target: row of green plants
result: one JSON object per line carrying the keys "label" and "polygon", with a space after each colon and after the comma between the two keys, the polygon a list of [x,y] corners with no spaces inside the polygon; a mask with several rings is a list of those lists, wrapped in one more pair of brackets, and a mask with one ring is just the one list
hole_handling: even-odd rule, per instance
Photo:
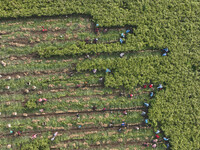
{"label": "row of green plants", "polygon": [[[124,58],[114,59],[105,59],[87,60],[82,62],[77,65],[77,69],[79,72],[87,70],[97,69],[104,72],[106,68],[110,69],[112,73],[105,73],[105,83],[104,83],[107,87],[111,87],[118,88],[124,86],[127,90],[131,90],[134,86],[142,85],[149,82],[154,84],[155,86],[160,83],[164,83],[165,90],[158,92],[154,92],[155,98],[151,103],[148,115],[150,119],[150,123],[155,127],[160,127],[164,132],[166,136],[170,137],[170,144],[172,147],[172,149],[187,148],[191,149],[191,147],[194,149],[199,147],[198,140],[198,136],[194,133],[198,133],[199,127],[192,128],[197,125],[198,115],[199,110],[198,97],[199,89],[194,88],[198,86],[198,82],[192,82],[194,81],[198,81],[198,71],[193,69],[191,61],[192,63],[198,60],[189,60],[186,56],[182,55],[176,53],[177,49],[178,48],[174,47],[175,52],[171,53],[169,57],[133,57],[128,59]],[[183,45],[179,45],[180,49],[187,49]]]}

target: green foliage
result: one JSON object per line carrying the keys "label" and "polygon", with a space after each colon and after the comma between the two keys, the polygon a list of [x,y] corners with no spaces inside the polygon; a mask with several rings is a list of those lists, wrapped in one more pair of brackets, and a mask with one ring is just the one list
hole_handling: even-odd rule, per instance
{"label": "green foliage", "polygon": [[[200,3],[196,0],[181,0],[171,1],[167,0],[147,1],[149,0],[139,1],[128,1],[124,5],[121,0],[104,0],[100,1],[88,0],[81,1],[71,0],[64,0],[52,1],[40,0],[40,2],[33,0],[25,1],[5,0],[0,2],[0,18],[19,17],[26,17],[35,15],[40,16],[46,16],[63,15],[75,13],[92,15],[93,21],[99,23],[101,27],[122,26],[129,25],[137,27],[133,35],[129,35],[125,45],[120,45],[119,43],[111,44],[85,44],[82,42],[76,44],[61,46],[63,47],[52,46],[42,47],[37,50],[40,56],[48,57],[58,55],[79,55],[87,53],[108,52],[118,52],[135,51],[145,49],[160,49],[167,46],[170,51],[169,55],[165,57],[142,57],[126,59],[105,59],[87,60],[77,65],[77,70],[79,71],[96,69],[104,71],[107,68],[111,69],[112,73],[105,73],[106,80],[104,85],[117,88],[123,85],[127,89],[132,90],[135,86],[150,82],[156,85],[163,83],[166,89],[156,93],[154,99],[149,100],[151,106],[148,113],[151,124],[155,127],[161,128],[164,132],[166,136],[170,138],[171,148],[175,150],[200,149],[200,135],[199,116],[200,112],[199,93],[199,72],[200,48],[199,46],[200,32],[199,28],[200,24],[199,13],[200,15]],[[33,103],[30,101],[29,107],[34,107]],[[35,143],[32,147],[41,144]]]}
{"label": "green foliage", "polygon": [[20,150],[50,150],[49,140],[46,138],[36,138],[38,139],[30,140],[30,141],[26,143],[22,143],[21,146]]}

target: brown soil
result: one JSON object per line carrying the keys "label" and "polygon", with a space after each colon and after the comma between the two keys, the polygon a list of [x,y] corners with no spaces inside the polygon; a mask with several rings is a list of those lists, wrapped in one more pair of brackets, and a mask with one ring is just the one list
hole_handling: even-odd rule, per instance
{"label": "brown soil", "polygon": [[64,116],[68,115],[69,116],[73,116],[77,114],[77,113],[82,114],[95,114],[108,112],[113,111],[121,111],[121,112],[125,110],[129,111],[128,110],[134,111],[133,110],[137,111],[139,110],[141,111],[146,109],[143,107],[133,107],[131,108],[125,108],[121,109],[117,108],[112,109],[108,109],[104,111],[96,109],[98,110],[94,111],[87,111],[89,110],[83,111],[75,111],[61,112],[55,113],[57,112],[53,113],[45,113],[43,114],[41,113],[27,114],[27,117],[23,116],[24,115],[12,116],[8,116],[0,117],[0,119],[16,119],[20,118],[24,119],[31,118],[41,117],[58,116]]}
{"label": "brown soil", "polygon": [[[75,128],[70,128],[69,130],[63,129],[58,129],[54,130],[50,129],[42,130],[27,131],[23,132],[21,136],[30,136],[34,134],[36,134],[41,135],[42,133],[49,132],[53,133],[55,132],[70,133],[84,132],[95,131],[110,130],[116,130],[120,127],[122,126],[119,125],[117,126],[113,126],[112,128],[108,127],[98,126],[90,127],[86,127],[80,128],[80,129],[76,127],[77,128],[73,127]],[[135,123],[137,124],[126,127],[129,129],[134,128],[137,126],[146,128],[151,128],[149,127],[145,127],[147,126],[143,123]],[[0,139],[2,138],[9,137],[13,137],[13,135],[9,134],[0,133]]]}

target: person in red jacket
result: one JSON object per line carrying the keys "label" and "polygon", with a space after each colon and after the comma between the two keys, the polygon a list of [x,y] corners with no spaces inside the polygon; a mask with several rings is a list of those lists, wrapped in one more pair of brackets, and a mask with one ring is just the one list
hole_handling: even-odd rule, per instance
{"label": "person in red jacket", "polygon": [[123,112],[124,115],[127,115],[127,111],[125,109]]}
{"label": "person in red jacket", "polygon": [[156,134],[155,136],[158,140],[160,136]]}
{"label": "person in red jacket", "polygon": [[149,88],[152,88],[153,86],[153,84],[151,84],[150,83]]}
{"label": "person in red jacket", "polygon": [[148,85],[143,85],[144,90],[147,86]]}
{"label": "person in red jacket", "polygon": [[130,94],[130,98],[134,97],[133,96],[133,94]]}
{"label": "person in red jacket", "polygon": [[95,28],[95,32],[98,36],[99,32],[99,28]]}

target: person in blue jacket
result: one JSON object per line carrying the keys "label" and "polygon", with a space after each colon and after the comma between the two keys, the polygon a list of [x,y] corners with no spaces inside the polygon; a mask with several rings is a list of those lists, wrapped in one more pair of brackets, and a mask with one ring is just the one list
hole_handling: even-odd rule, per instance
{"label": "person in blue jacket", "polygon": [[170,147],[169,143],[166,144],[168,150],[169,146]]}
{"label": "person in blue jacket", "polygon": [[125,34],[123,33],[121,33],[121,38],[125,38]]}
{"label": "person in blue jacket", "polygon": [[159,89],[161,90],[163,88],[162,84],[158,84],[160,85],[156,88]]}
{"label": "person in blue jacket", "polygon": [[131,28],[126,29],[126,33],[125,31],[126,34],[133,33],[133,29]]}
{"label": "person in blue jacket", "polygon": [[163,137],[164,142],[165,141],[168,141],[169,139],[165,137]]}
{"label": "person in blue jacket", "polygon": [[167,54],[169,52],[168,48],[164,48],[163,51],[165,51]]}
{"label": "person in blue jacket", "polygon": [[130,32],[129,28],[127,31],[126,29],[126,34],[130,33]]}
{"label": "person in blue jacket", "polygon": [[150,97],[152,98],[154,94],[153,92],[150,92]]}
{"label": "person in blue jacket", "polygon": [[167,53],[163,53],[162,56],[167,56]]}
{"label": "person in blue jacket", "polygon": [[147,124],[148,123],[148,119],[145,119],[145,123]]}
{"label": "person in blue jacket", "polygon": [[154,133],[159,134],[160,132],[160,130],[158,130]]}
{"label": "person in blue jacket", "polygon": [[143,116],[147,115],[146,114],[146,112],[144,111],[140,114]]}
{"label": "person in blue jacket", "polygon": [[110,69],[106,69],[106,72],[111,72],[111,70]]}
{"label": "person in blue jacket", "polygon": [[125,127],[125,122],[122,122],[121,126],[124,127]]}
{"label": "person in blue jacket", "polygon": [[149,107],[149,104],[148,103],[144,103],[145,106],[148,107]]}

